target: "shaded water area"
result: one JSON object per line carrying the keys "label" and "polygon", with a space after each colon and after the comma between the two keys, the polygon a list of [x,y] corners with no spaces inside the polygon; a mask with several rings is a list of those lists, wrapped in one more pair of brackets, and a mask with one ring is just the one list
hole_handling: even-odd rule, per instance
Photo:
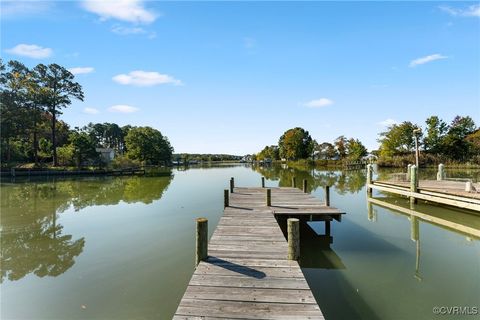
{"label": "shaded water area", "polygon": [[[446,208],[420,203],[411,211],[408,199],[374,191],[375,204],[366,200],[365,171],[340,172],[278,166],[260,167],[227,165],[215,167],[173,170],[169,176],[153,177],[117,177],[3,181],[1,185],[1,257],[1,319],[169,319],[173,315],[193,272],[194,266],[194,219],[201,216],[208,217],[211,236],[223,210],[223,189],[228,188],[228,180],[233,176],[237,186],[260,186],[260,176],[266,177],[266,186],[290,186],[292,176],[297,177],[298,185],[305,178],[315,197],[324,199],[324,185],[331,186],[331,204],[346,211],[341,223],[332,221],[331,235],[326,237],[322,221],[302,226],[301,257],[300,265],[326,319],[446,319],[452,316],[436,315],[431,311],[434,306],[480,307],[480,216]],[[472,177],[478,181],[479,171],[446,171],[452,177]],[[422,178],[434,177],[435,171],[423,170]],[[384,178],[392,171],[381,170],[377,173]],[[476,317],[465,315],[453,319],[472,319]],[[281,226],[286,222],[279,218]]]}

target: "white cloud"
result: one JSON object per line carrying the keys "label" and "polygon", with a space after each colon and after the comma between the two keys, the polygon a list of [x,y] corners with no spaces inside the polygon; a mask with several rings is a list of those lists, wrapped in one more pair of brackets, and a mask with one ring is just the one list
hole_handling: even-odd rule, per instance
{"label": "white cloud", "polygon": [[378,123],[378,124],[382,126],[389,127],[393,125],[399,123],[395,120],[390,118],[388,119],[387,119]]}
{"label": "white cloud", "polygon": [[171,76],[165,74],[161,74],[157,72],[150,72],[137,70],[131,72],[127,74],[120,74],[111,78],[116,82],[124,85],[145,86],[152,86],[162,84],[168,84],[181,85],[182,83],[181,81],[176,79]]}
{"label": "white cloud", "polygon": [[143,4],[143,1],[139,0],[114,0],[116,1],[108,0],[84,0],[82,3],[83,7],[88,11],[92,12],[100,16],[101,20],[116,19],[118,20],[136,23],[143,23],[147,24],[155,21],[157,17],[155,13],[146,9]]}
{"label": "white cloud", "polygon": [[437,60],[443,59],[447,59],[449,57],[438,54],[433,54],[431,55],[425,56],[411,61],[409,65],[410,67],[414,67],[418,65],[420,65]]}
{"label": "white cloud", "polygon": [[68,69],[72,74],[77,75],[82,74],[86,74],[90,73],[94,71],[94,68],[92,67],[76,67]]}
{"label": "white cloud", "polygon": [[54,6],[54,3],[50,1],[34,0],[28,1],[0,1],[1,15],[3,17],[13,17],[33,15],[37,15],[46,12]]}
{"label": "white cloud", "polygon": [[93,114],[91,115],[98,114],[100,111],[99,110],[94,108],[87,107],[83,109],[83,112],[87,114]]}
{"label": "white cloud", "polygon": [[445,6],[440,6],[439,9],[453,16],[474,17],[480,17],[480,4],[474,4],[476,5],[471,5],[464,9],[454,8],[454,7],[443,5]]}
{"label": "white cloud", "polygon": [[37,59],[46,58],[52,55],[53,51],[49,48],[44,48],[40,46],[36,45],[24,44],[20,44],[10,49],[7,49],[6,52],[17,55],[24,56]]}
{"label": "white cloud", "polygon": [[133,113],[139,111],[139,109],[135,107],[127,105],[115,105],[108,108],[108,111],[112,112],[123,113]]}
{"label": "white cloud", "polygon": [[142,34],[144,34],[148,32],[144,29],[140,27],[125,27],[116,25],[112,27],[111,31],[117,34],[122,35]]}
{"label": "white cloud", "polygon": [[312,108],[318,108],[328,106],[333,104],[335,102],[327,98],[319,98],[321,99],[313,100],[312,100],[304,104],[304,106]]}

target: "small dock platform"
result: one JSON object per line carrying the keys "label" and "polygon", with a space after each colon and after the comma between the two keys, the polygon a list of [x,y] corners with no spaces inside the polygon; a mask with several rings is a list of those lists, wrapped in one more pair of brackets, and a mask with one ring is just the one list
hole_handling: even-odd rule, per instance
{"label": "small dock platform", "polygon": [[[224,212],[208,244],[208,254],[205,260],[199,262],[175,314],[174,319],[325,319],[306,281],[297,261],[286,258],[290,248],[274,215],[282,215],[310,219],[314,217],[329,223],[333,218],[339,221],[343,211],[326,205],[311,195],[295,188],[235,188],[231,185],[230,195],[225,189],[225,207]],[[267,193],[270,193],[270,207],[267,203]]]}

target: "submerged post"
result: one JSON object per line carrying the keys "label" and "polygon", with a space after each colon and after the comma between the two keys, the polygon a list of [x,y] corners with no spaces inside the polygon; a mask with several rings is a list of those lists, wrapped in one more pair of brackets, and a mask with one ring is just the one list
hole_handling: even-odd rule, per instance
{"label": "submerged post", "polygon": [[291,179],[292,183],[292,188],[296,188],[296,177],[292,177],[292,181]]}
{"label": "submerged post", "polygon": [[226,189],[224,191],[224,208],[228,207],[229,205],[229,191],[230,190]]}
{"label": "submerged post", "polygon": [[438,167],[437,177],[437,181],[441,181],[445,179],[444,165],[443,164],[439,164]]}
{"label": "submerged post", "polygon": [[231,177],[230,182],[230,193],[233,193],[234,191],[234,179],[235,178]]}
{"label": "submerged post", "polygon": [[407,167],[407,181],[410,181],[411,175],[411,169],[412,165],[410,164],[408,164]]}
{"label": "submerged post", "polygon": [[372,188],[370,186],[371,182],[372,184],[373,174],[372,166],[373,165],[369,164],[367,166],[367,182],[366,180],[367,186],[367,194],[371,195],[372,193]]}
{"label": "submerged post", "polygon": [[300,234],[299,219],[295,218],[289,218],[287,221],[287,225],[288,247],[288,252],[287,259],[290,260],[298,260],[300,256]]}
{"label": "submerged post", "polygon": [[202,261],[206,260],[208,256],[208,219],[204,218],[197,218],[196,223],[197,224],[196,229],[196,266]]}
{"label": "submerged post", "polygon": [[[411,167],[410,186],[410,191],[414,193],[416,193],[418,188],[418,182],[417,169],[416,165],[412,165]],[[417,203],[417,199],[413,196],[411,196],[410,199],[410,204],[415,204]]]}
{"label": "submerged post", "polygon": [[330,220],[325,220],[325,235],[329,236],[331,233],[331,229]]}
{"label": "submerged post", "polygon": [[266,192],[266,204],[267,206],[271,206],[271,189],[267,189]]}
{"label": "submerged post", "polygon": [[411,218],[411,240],[414,241],[418,241],[419,239],[419,222],[417,217],[412,215]]}
{"label": "submerged post", "polygon": [[304,179],[303,182],[303,191],[304,193],[308,193],[307,184],[307,179]]}
{"label": "submerged post", "polygon": [[263,177],[262,176],[261,181],[262,188],[265,188],[265,178]]}
{"label": "submerged post", "polygon": [[330,206],[330,188],[327,184],[327,186],[325,186],[325,204],[326,206]]}

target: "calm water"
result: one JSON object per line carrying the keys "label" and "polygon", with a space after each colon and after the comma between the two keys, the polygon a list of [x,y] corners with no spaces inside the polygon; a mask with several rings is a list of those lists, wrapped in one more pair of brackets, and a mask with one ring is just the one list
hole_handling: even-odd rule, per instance
{"label": "calm water", "polygon": [[[471,233],[457,230],[469,225],[477,235],[480,229],[480,217],[439,207],[419,204],[415,210],[453,225],[448,227],[418,220],[418,233],[412,235],[410,215],[375,205],[368,206],[365,191],[365,173],[289,169],[280,167],[256,168],[241,166],[225,166],[208,168],[195,168],[185,171],[173,170],[170,177],[123,177],[3,182],[1,186],[1,319],[170,319],[182,295],[194,269],[194,218],[205,215],[209,220],[211,234],[223,211],[223,189],[228,188],[228,181],[233,175],[238,186],[259,186],[261,175],[267,178],[267,186],[287,186],[294,174],[298,180],[308,179],[314,195],[323,200],[323,184],[331,185],[331,204],[348,211],[341,223],[332,223],[332,239],[323,236],[323,223],[314,223],[306,228],[302,240],[302,268],[326,319],[448,319],[450,316],[436,316],[431,312],[434,306],[480,306],[480,240]],[[374,197],[384,197],[385,202],[408,208],[408,200],[375,192]],[[458,176],[472,175],[478,178],[478,171],[466,172],[458,171],[451,174]],[[425,172],[423,176],[432,176],[435,172]],[[476,317],[464,316],[468,320]]]}

